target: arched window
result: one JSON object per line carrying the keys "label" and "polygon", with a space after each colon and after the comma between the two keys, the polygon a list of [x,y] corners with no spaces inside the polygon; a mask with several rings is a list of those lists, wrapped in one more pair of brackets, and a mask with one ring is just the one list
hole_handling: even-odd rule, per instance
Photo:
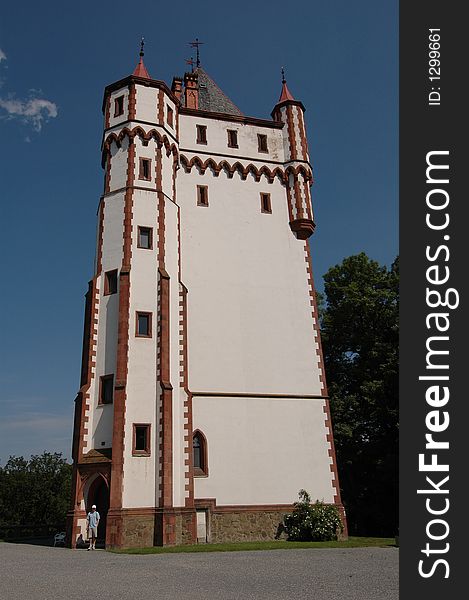
{"label": "arched window", "polygon": [[207,448],[206,438],[202,432],[198,430],[196,430],[193,435],[193,458],[194,476],[208,476]]}

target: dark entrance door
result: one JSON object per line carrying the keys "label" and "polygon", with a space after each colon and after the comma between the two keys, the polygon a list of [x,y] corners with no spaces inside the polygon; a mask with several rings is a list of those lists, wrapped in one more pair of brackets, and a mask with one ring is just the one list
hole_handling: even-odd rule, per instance
{"label": "dark entrance door", "polygon": [[100,521],[98,527],[98,536],[96,546],[100,548],[105,548],[107,514],[109,509],[109,489],[105,481],[102,477],[98,477],[93,483],[88,496],[89,502],[88,510],[90,510],[92,505],[95,504],[100,516]]}

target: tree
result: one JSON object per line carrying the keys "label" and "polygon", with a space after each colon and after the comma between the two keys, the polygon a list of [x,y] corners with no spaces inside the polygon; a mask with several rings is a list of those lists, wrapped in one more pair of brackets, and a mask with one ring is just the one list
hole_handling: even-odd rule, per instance
{"label": "tree", "polygon": [[4,526],[19,525],[53,525],[64,523],[70,500],[72,467],[67,462],[60,453],[51,453],[45,452],[41,455],[31,456],[29,461],[21,457],[11,456],[3,468],[0,468],[0,525]]}
{"label": "tree", "polygon": [[398,525],[398,321],[398,258],[389,269],[361,254],[346,258],[341,264],[331,268],[325,276],[325,305],[322,310],[321,321],[325,363],[330,399],[339,474],[343,500],[347,512],[350,534],[395,536]]}

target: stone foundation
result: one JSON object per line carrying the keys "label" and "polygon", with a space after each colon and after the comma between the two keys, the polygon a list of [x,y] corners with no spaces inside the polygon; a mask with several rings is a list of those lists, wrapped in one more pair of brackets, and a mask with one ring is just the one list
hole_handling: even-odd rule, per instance
{"label": "stone foundation", "polygon": [[209,543],[215,543],[236,542],[259,541],[270,541],[275,539],[278,531],[279,525],[283,520],[284,515],[288,512],[287,510],[281,511],[276,510],[274,511],[256,511],[250,512],[246,511],[234,512],[214,512],[209,517]]}
{"label": "stone foundation", "polygon": [[144,514],[140,515],[124,514],[122,524],[122,547],[146,547],[155,545],[155,515],[153,511],[153,514]]}
{"label": "stone foundation", "polygon": [[[114,515],[108,515],[106,548],[127,548],[194,544],[197,542],[196,508],[171,508],[170,509],[148,508],[123,509]],[[216,506],[215,502],[201,500],[196,502],[197,509],[206,511],[207,533],[207,543],[221,543],[275,540],[279,533],[279,526],[283,521],[284,516],[292,511],[293,507],[288,505],[267,506]],[[73,518],[70,513],[69,530],[72,530]],[[347,534],[345,530],[339,539],[347,539]]]}

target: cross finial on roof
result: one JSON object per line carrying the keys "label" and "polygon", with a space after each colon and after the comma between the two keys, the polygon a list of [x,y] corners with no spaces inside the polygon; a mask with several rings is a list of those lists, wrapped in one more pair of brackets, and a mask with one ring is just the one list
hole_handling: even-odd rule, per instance
{"label": "cross finial on roof", "polygon": [[202,41],[201,43],[197,37],[194,42],[190,42],[189,45],[196,48],[196,65],[198,69],[200,67],[200,63],[199,46],[204,44]]}
{"label": "cross finial on roof", "polygon": [[194,70],[194,61],[192,56],[190,59],[187,59],[185,60],[186,64],[190,65],[191,67],[191,72],[195,71]]}
{"label": "cross finial on roof", "polygon": [[145,78],[150,79],[150,76],[145,66],[143,61],[144,51],[144,39],[142,36],[140,43],[140,50],[139,55],[140,57],[139,62],[133,72],[133,75],[136,76]]}

